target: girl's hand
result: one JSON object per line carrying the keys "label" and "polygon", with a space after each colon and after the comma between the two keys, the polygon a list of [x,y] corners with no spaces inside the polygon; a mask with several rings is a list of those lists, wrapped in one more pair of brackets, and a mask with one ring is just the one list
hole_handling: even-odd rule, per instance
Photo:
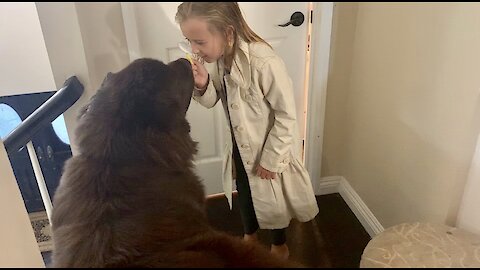
{"label": "girl's hand", "polygon": [[197,60],[196,59],[192,59],[192,68],[194,77],[195,87],[199,89],[206,89],[208,81],[209,75],[204,65]]}
{"label": "girl's hand", "polygon": [[259,165],[257,167],[256,174],[262,178],[260,179],[266,179],[271,180],[276,178],[276,173],[268,170]]}

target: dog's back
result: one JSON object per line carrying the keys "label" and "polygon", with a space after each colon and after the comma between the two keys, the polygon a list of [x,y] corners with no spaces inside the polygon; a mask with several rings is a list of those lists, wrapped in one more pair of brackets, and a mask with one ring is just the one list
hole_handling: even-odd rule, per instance
{"label": "dog's back", "polygon": [[275,267],[292,265],[273,256],[261,246],[248,244],[237,238],[215,231],[209,226],[205,211],[205,196],[202,184],[193,171],[193,156],[196,152],[196,144],[189,135],[190,128],[185,116],[191,97],[193,82],[190,65],[185,59],[178,60],[167,65],[151,59],[141,59],[134,62],[108,80],[97,93],[81,116],[77,134],[79,145],[79,154],[67,161],[61,181],[55,195],[52,225],[54,245],[53,267]]}

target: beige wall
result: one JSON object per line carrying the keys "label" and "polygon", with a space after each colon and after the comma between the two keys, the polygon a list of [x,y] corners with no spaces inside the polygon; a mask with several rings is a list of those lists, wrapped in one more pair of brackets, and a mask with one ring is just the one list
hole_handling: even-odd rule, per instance
{"label": "beige wall", "polygon": [[341,175],[347,179],[385,228],[406,221],[425,221],[445,223],[454,225],[480,126],[479,90],[480,86],[480,15],[480,3],[338,3],[335,9],[331,63],[328,87],[322,176]]}
{"label": "beige wall", "polygon": [[75,105],[65,112],[65,120],[73,152],[76,153],[76,149],[74,132],[79,108],[85,104],[98,88],[107,72],[116,72],[130,63],[126,41],[121,7],[119,2],[105,3],[74,3],[32,2],[30,3],[0,3],[0,17],[3,23],[0,24],[0,38],[1,42],[0,57],[0,96],[49,91],[60,89],[68,78],[75,75],[85,87],[85,93]]}
{"label": "beige wall", "polygon": [[96,3],[87,3],[77,2],[75,5],[82,36],[87,62],[94,90],[98,89],[101,83],[108,72],[117,72],[122,69],[130,63],[124,27],[121,7],[119,2]]}
{"label": "beige wall", "polygon": [[116,72],[129,64],[129,58],[120,3],[116,2],[108,3],[57,3],[37,2],[36,4],[53,73],[58,90],[69,77],[75,75],[85,87],[85,91],[81,98],[65,113],[65,120],[72,147],[72,153],[77,154],[75,135],[76,121],[79,109],[85,105],[98,88],[108,72]]}
{"label": "beige wall", "polygon": [[49,60],[36,9],[34,2],[28,3],[0,3],[0,96],[49,91],[55,90],[55,86]]}
{"label": "beige wall", "polygon": [[470,169],[468,178],[462,198],[462,202],[460,206],[457,221],[457,225],[458,227],[466,230],[480,235],[480,213],[479,209],[480,201],[480,137],[478,137],[475,152]]}
{"label": "beige wall", "polygon": [[[73,132],[76,126],[78,109],[95,93],[107,72],[116,72],[126,66],[129,61],[120,3],[54,3],[38,2],[36,3],[0,3],[0,19],[4,21],[8,20],[9,24],[1,24],[0,37],[19,37],[15,40],[11,38],[4,39],[8,41],[7,51],[0,50],[2,61],[0,65],[0,93],[6,95],[19,93],[16,89],[32,91],[59,90],[67,78],[76,75],[85,87],[85,93],[77,103],[64,114],[73,150],[75,152]],[[1,239],[0,244],[0,267],[45,267],[31,227],[23,201],[2,142],[0,144],[0,212],[3,218],[0,224]],[[15,71],[14,76],[7,72],[10,68]],[[22,58],[11,58],[19,54]]]}
{"label": "beige wall", "polygon": [[2,141],[0,140],[0,211],[2,218],[0,224],[1,239],[0,244],[0,268],[11,267],[45,267],[38,245],[36,241],[20,191],[18,187],[6,152]]}

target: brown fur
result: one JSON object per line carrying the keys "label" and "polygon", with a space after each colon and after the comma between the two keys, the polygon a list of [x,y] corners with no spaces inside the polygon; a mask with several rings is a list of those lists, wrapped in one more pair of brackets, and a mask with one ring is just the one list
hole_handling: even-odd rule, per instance
{"label": "brown fur", "polygon": [[138,59],[118,73],[109,76],[81,114],[76,132],[79,145],[79,154],[67,161],[61,181],[55,195],[52,225],[54,245],[53,267],[270,267],[293,266],[292,264],[274,257],[263,247],[246,243],[242,240],[214,230],[209,226],[205,211],[205,197],[203,185],[193,171],[193,156],[196,152],[196,144],[189,135],[190,127],[185,117],[191,99],[193,80],[190,64],[183,58],[166,65],[153,59]]}

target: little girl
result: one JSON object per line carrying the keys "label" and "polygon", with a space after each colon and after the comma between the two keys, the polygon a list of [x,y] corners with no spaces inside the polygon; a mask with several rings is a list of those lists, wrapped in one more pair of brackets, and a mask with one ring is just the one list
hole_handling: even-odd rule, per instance
{"label": "little girl", "polygon": [[244,228],[244,240],[249,241],[257,241],[256,233],[259,228],[272,230],[272,239],[271,252],[283,258],[288,258],[289,252],[286,242],[285,230],[293,217],[303,223],[312,220],[318,212],[318,207],[308,173],[295,152],[297,139],[296,115],[292,83],[284,63],[275,53],[271,46],[251,30],[245,21],[236,2],[185,2],[178,6],[176,18],[184,35],[190,43],[194,53],[205,61],[205,65],[194,59],[192,65],[195,80],[194,99],[207,108],[211,108],[221,99],[230,126],[231,140],[228,140],[224,163],[223,180],[224,191],[231,208],[232,194],[232,167],[234,168],[240,211]]}

